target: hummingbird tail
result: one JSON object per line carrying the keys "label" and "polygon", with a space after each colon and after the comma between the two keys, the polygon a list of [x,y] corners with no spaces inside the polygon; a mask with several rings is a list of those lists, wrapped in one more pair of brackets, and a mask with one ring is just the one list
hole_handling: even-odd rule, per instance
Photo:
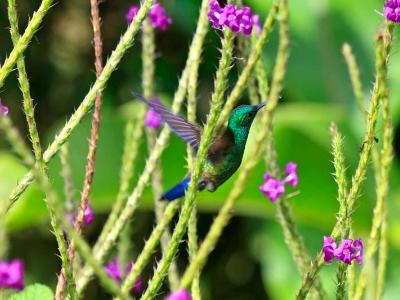
{"label": "hummingbird tail", "polygon": [[190,181],[190,176],[188,176],[185,178],[180,182],[165,193],[161,198],[161,200],[171,201],[175,200],[184,196],[186,191],[188,188]]}

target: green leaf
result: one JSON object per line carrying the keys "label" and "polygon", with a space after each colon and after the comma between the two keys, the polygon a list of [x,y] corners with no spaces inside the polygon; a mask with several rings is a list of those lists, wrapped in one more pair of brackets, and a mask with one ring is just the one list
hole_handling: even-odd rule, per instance
{"label": "green leaf", "polygon": [[10,300],[52,300],[54,297],[53,291],[48,287],[44,285],[40,284],[34,284],[26,287],[22,292],[18,293],[15,294],[11,296]]}

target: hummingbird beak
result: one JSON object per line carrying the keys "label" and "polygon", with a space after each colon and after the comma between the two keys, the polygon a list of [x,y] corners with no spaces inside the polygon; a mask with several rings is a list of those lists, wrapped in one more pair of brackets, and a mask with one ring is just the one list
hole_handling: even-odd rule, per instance
{"label": "hummingbird beak", "polygon": [[257,111],[264,107],[265,105],[266,107],[266,102],[263,102],[257,105],[256,106]]}

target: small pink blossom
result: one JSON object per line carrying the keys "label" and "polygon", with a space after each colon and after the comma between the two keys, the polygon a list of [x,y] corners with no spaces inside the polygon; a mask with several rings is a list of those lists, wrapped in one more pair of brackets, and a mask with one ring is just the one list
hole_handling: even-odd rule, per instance
{"label": "small pink blossom", "polygon": [[[154,28],[158,28],[163,31],[165,31],[168,29],[168,25],[172,24],[172,19],[168,17],[165,9],[162,5],[157,2],[155,2],[155,3],[152,7],[149,13],[150,22]],[[133,21],[136,16],[138,12],[139,8],[137,5],[132,5],[129,9],[125,16],[126,20],[129,24]]]}
{"label": "small pink blossom", "polygon": [[335,259],[343,262],[349,265],[351,264],[353,260],[356,260],[358,264],[362,264],[363,260],[363,244],[361,239],[356,240],[348,239],[344,239],[341,244],[337,248],[335,242],[332,237],[324,237],[323,246],[322,250],[324,255],[324,259],[325,263],[331,263]]}
{"label": "small pink blossom", "polygon": [[24,265],[23,261],[19,259],[15,259],[10,261],[0,260],[0,288],[10,288],[18,290],[22,290],[24,287],[24,281],[23,283],[24,275]]}
{"label": "small pink blossom", "polygon": [[160,125],[161,125],[162,119],[160,115],[152,108],[149,108],[146,114],[145,119],[145,123],[146,127],[152,128],[155,129],[159,129]]}
{"label": "small pink blossom", "polygon": [[[110,261],[105,268],[106,273],[115,281],[120,284],[123,276],[118,257],[117,257]],[[143,284],[142,279],[140,276],[136,281],[132,288],[132,292],[137,293],[139,293],[143,291]],[[126,273],[130,272],[133,266],[133,262],[129,262],[126,266]]]}
{"label": "small pink blossom", "polygon": [[7,106],[2,103],[2,102],[0,98],[0,112],[3,116],[7,116],[9,112],[9,108]]}
{"label": "small pink blossom", "polygon": [[282,180],[278,178],[274,178],[270,173],[266,172],[264,175],[264,183],[259,187],[261,192],[266,196],[274,203],[276,202],[281,195],[285,193],[285,184],[289,184],[293,187],[297,187],[298,183],[297,169],[297,165],[293,162],[289,162],[285,167],[285,171],[286,177]]}
{"label": "small pink blossom", "polygon": [[185,290],[183,289],[169,294],[166,299],[167,300],[192,300],[192,299],[191,295]]}

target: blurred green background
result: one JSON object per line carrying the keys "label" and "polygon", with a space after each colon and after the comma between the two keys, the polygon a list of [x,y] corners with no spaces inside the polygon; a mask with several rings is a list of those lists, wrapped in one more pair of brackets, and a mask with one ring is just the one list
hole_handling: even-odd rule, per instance
{"label": "blurred green background", "polygon": [[[281,168],[289,161],[297,161],[300,179],[299,194],[290,199],[295,217],[310,253],[313,257],[321,247],[323,235],[329,234],[334,223],[338,208],[330,148],[329,123],[335,120],[346,137],[345,142],[349,179],[357,163],[359,150],[362,143],[363,121],[354,99],[341,48],[345,41],[352,45],[361,71],[365,95],[368,99],[374,76],[374,41],[377,30],[383,21],[382,12],[383,0],[315,0],[289,1],[291,17],[291,54],[284,90],[274,123],[274,131]],[[261,162],[251,175],[243,196],[236,204],[236,215],[225,231],[216,249],[210,256],[202,276],[203,299],[292,299],[301,281],[275,218],[274,205],[258,191],[265,168]],[[26,52],[27,68],[36,105],[36,115],[43,144],[47,146],[84,97],[95,78],[89,1],[68,0],[56,2]],[[130,112],[134,112],[130,91],[141,91],[141,47],[138,41],[123,59],[117,71],[113,74],[105,92],[96,170],[91,197],[97,220],[86,231],[89,241],[94,241],[116,196],[119,182],[124,126]],[[9,258],[22,257],[26,264],[26,283],[38,282],[53,286],[60,266],[42,194],[33,184],[7,217],[10,243]],[[188,46],[195,28],[200,1],[160,0],[174,20],[168,32],[157,32],[157,58],[156,90],[163,99],[170,102],[186,58]],[[400,131],[396,130],[396,157],[391,175],[391,185],[389,201],[389,234],[390,250],[384,299],[398,299],[400,288],[398,284],[400,259],[399,176]],[[219,37],[212,28],[206,39],[203,60],[200,70],[198,117],[200,123],[204,121],[218,57]],[[129,6],[137,2],[125,1],[105,1],[101,5],[104,41],[104,54],[107,58],[126,28],[124,15]],[[7,195],[26,171],[20,161],[0,137],[0,198],[3,206],[7,201]],[[71,160],[77,197],[79,196],[84,174],[90,123],[88,116],[73,134],[70,144]],[[171,186],[185,174],[185,146],[178,138],[173,136],[162,158],[165,186]],[[198,199],[200,239],[206,234],[216,212],[234,183],[234,177],[215,193],[203,192]],[[367,239],[375,197],[374,179],[370,170],[356,211],[354,224],[355,235]],[[135,249],[132,258],[136,255],[153,226],[152,197],[149,187],[142,198],[140,212],[134,216],[133,225]],[[27,133],[15,71],[8,78],[0,93],[1,98],[10,108],[10,115],[27,138]],[[398,30],[396,30],[389,74],[394,125],[398,128],[400,113],[400,79]],[[6,1],[0,1],[0,61],[4,61],[12,48],[8,30]],[[40,1],[17,0],[21,28],[25,28],[29,17],[38,6]],[[264,51],[265,67],[270,75],[273,66],[277,43],[276,30]],[[337,265],[333,263],[321,271],[328,294],[334,295],[335,274]],[[63,189],[59,160],[57,156],[50,164],[51,179],[61,195]],[[270,0],[244,1],[264,19],[271,4]],[[108,299],[95,282],[90,285],[85,299]],[[147,153],[144,141],[136,171],[142,170]],[[182,271],[186,264],[185,255],[180,254],[179,263]],[[371,273],[369,288],[373,289],[374,278]],[[236,79],[233,73],[231,87]],[[151,274],[144,273],[145,280]],[[241,101],[247,102],[246,94]],[[181,251],[187,251],[183,244]]]}

